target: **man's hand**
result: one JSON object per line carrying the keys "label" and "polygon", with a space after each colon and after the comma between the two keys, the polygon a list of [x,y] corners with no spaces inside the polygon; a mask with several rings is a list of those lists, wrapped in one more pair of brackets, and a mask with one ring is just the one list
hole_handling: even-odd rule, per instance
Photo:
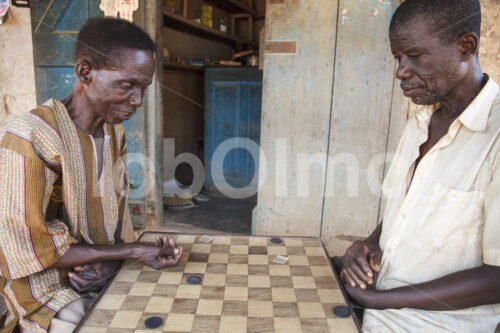
{"label": "man's hand", "polygon": [[108,280],[116,271],[119,265],[119,261],[109,261],[107,262],[101,262],[83,265],[74,267],[75,272],[69,272],[68,275],[69,281],[74,290],[80,293],[83,292],[98,292],[105,285]]}
{"label": "man's hand", "polygon": [[346,283],[353,287],[359,286],[362,289],[366,289],[368,285],[373,285],[375,272],[380,272],[380,264],[382,253],[378,245],[372,242],[366,240],[364,241],[355,241],[347,250],[345,256],[345,264],[340,274],[340,277],[344,283]]}
{"label": "man's hand", "polygon": [[135,249],[137,260],[146,265],[159,270],[168,267],[177,265],[181,258],[183,251],[182,247],[176,247],[175,241],[171,238],[157,236],[157,245],[150,243],[136,243],[136,247]]}

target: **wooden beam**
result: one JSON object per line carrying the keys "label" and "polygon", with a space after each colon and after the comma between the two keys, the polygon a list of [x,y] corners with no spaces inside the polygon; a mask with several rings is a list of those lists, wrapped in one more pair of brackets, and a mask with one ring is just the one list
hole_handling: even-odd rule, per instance
{"label": "wooden beam", "polygon": [[183,15],[186,19],[188,16],[188,0],[183,0]]}
{"label": "wooden beam", "polygon": [[[159,225],[163,222],[163,115],[162,80],[163,67],[162,62],[162,48],[159,47],[155,56],[155,72],[152,85],[147,89],[145,101],[146,118],[145,121],[145,147],[146,155],[153,163],[152,167],[146,163],[145,170],[146,188],[152,189],[146,195],[146,226],[147,230],[157,230]],[[162,39],[163,23],[163,8],[162,1],[150,0],[144,0],[145,12],[144,29],[159,46],[163,45]]]}

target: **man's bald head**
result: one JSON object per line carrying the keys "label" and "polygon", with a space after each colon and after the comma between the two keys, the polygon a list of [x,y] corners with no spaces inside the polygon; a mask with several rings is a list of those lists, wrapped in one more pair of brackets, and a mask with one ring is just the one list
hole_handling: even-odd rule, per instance
{"label": "man's bald head", "polygon": [[456,41],[461,36],[467,33],[475,33],[479,39],[481,24],[481,10],[479,0],[406,0],[397,8],[391,20],[390,27],[391,32],[409,22],[416,17],[420,17],[428,21],[431,35],[437,36],[443,41],[449,43]]}

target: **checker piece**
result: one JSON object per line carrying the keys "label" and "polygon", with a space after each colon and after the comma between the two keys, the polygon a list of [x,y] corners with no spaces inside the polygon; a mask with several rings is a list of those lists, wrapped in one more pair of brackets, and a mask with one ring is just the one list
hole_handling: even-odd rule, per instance
{"label": "checker piece", "polygon": [[348,317],[351,313],[350,309],[348,307],[344,306],[335,306],[333,311],[335,315],[339,317],[344,318]]}
{"label": "checker piece", "polygon": [[150,318],[146,319],[145,324],[146,328],[150,329],[154,329],[159,327],[161,326],[163,322],[161,318],[159,317],[154,316],[152,317],[148,317]]}
{"label": "checker piece", "polygon": [[270,242],[273,244],[281,244],[282,242],[281,238],[275,237],[276,238],[271,238]]}
{"label": "checker piece", "polygon": [[198,276],[193,276],[195,275],[188,277],[187,280],[188,284],[193,285],[197,285],[201,282],[201,278]]}

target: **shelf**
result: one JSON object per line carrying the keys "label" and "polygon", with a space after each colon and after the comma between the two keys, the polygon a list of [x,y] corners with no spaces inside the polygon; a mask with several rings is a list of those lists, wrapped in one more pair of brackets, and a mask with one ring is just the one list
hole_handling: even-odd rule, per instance
{"label": "shelf", "polygon": [[163,67],[167,69],[171,69],[187,71],[201,72],[205,71],[203,66],[198,66],[173,62],[174,61],[163,60]]}
{"label": "shelf", "polygon": [[237,0],[204,0],[212,4],[217,7],[227,11],[230,13],[244,13],[252,15],[253,17],[257,16],[257,12],[246,5]]}
{"label": "shelf", "polygon": [[225,33],[223,33],[215,29],[211,28],[205,26],[192,21],[170,11],[165,8],[163,10],[164,26],[169,27],[181,31],[198,35],[209,39],[216,40],[229,44],[240,43],[256,48],[258,47],[257,43],[249,41],[246,39]]}

